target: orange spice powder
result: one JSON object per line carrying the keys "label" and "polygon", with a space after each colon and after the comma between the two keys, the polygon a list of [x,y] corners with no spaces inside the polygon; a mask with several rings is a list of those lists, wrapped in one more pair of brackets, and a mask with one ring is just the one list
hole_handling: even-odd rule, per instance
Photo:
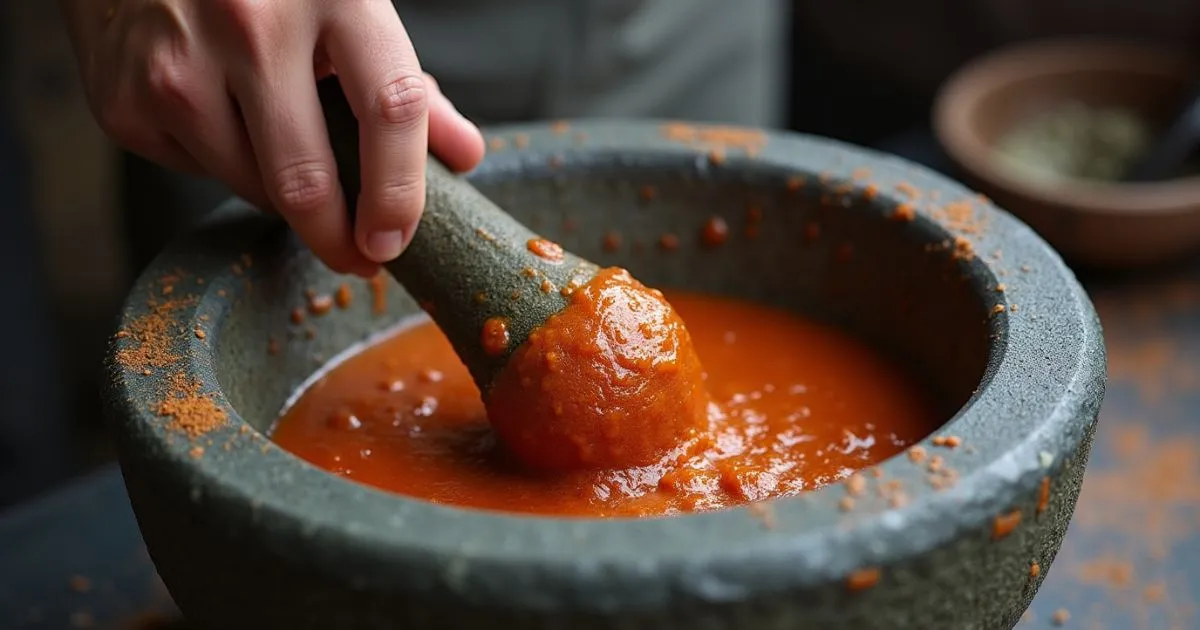
{"label": "orange spice powder", "polygon": [[857,570],[851,573],[847,578],[846,584],[848,589],[852,591],[860,591],[872,588],[877,585],[881,578],[881,570],[876,567],[870,567]]}

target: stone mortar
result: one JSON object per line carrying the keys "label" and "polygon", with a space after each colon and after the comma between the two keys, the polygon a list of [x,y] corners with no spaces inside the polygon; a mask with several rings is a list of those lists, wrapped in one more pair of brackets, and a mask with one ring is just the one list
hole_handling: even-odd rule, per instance
{"label": "stone mortar", "polygon": [[[368,282],[331,275],[276,218],[259,215],[237,200],[224,205],[196,234],[164,251],[131,292],[107,360],[106,406],[116,433],[126,486],[151,556],[180,608],[199,628],[245,628],[796,629],[972,630],[1012,627],[1048,572],[1074,509],[1106,381],[1101,327],[1088,297],[1059,257],[1026,226],[959,185],[908,162],[826,140],[785,133],[757,135],[651,122],[595,121],[493,129],[491,155],[469,178],[527,226],[600,265],[623,265],[650,286],[687,288],[760,300],[840,322],[898,356],[943,397],[946,423],[936,434],[960,437],[958,449],[921,445],[958,473],[957,484],[935,489],[927,465],[900,454],[879,466],[847,512],[843,483],[749,508],[666,518],[599,520],[518,516],[445,507],[382,492],[325,473],[273,445],[266,434],[288,397],[325,361],[421,312],[417,303],[388,278],[376,302]],[[344,282],[355,295],[348,307],[292,323],[291,311],[306,304],[306,290],[329,294]],[[719,248],[704,247],[699,227],[714,214],[730,225],[730,240]],[[180,398],[192,403],[190,416],[162,403]],[[666,233],[678,238],[678,247],[660,247]]]}

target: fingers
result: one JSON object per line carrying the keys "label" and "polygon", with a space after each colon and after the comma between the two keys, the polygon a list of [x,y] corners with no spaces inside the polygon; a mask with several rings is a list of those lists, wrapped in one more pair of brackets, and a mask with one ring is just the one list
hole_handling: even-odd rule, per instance
{"label": "fingers", "polygon": [[462,172],[472,170],[482,159],[485,152],[485,144],[481,133],[477,127],[460,114],[450,101],[442,93],[433,78],[426,75],[426,79],[431,87],[429,118],[429,147],[451,170]]}
{"label": "fingers", "polygon": [[173,140],[205,173],[222,181],[238,195],[261,208],[270,208],[269,197],[265,194],[257,165],[239,113],[225,86],[223,73],[212,63],[203,59],[194,59],[185,65],[162,53],[148,56],[145,85],[149,93],[146,101],[156,103],[152,116],[160,129],[172,130]]}
{"label": "fingers", "polygon": [[241,80],[235,89],[267,195],[299,236],[328,266],[338,272],[371,275],[376,271],[376,265],[364,257],[355,244],[338,179],[314,80],[311,50],[293,54],[281,54],[257,76]]}
{"label": "fingers", "polygon": [[386,1],[361,4],[362,10],[331,15],[328,29],[325,34],[330,60],[336,68],[342,86],[359,122],[362,186],[357,209],[356,243],[367,258],[377,262],[386,262],[398,256],[410,240],[424,206],[425,196],[424,170],[428,152],[430,87],[421,70],[413,47],[392,5]]}

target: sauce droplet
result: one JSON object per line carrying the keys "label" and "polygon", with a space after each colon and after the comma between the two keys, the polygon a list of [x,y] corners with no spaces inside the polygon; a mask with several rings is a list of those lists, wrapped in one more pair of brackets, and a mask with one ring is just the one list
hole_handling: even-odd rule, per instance
{"label": "sauce droplet", "polygon": [[508,323],[506,319],[499,317],[492,317],[485,321],[481,334],[481,344],[485,352],[490,356],[500,356],[507,350],[510,342],[510,333],[508,329]]}
{"label": "sauce droplet", "polygon": [[564,251],[558,244],[543,238],[534,238],[527,241],[527,249],[536,256],[544,260],[552,262],[561,262],[564,258]]}
{"label": "sauce droplet", "polygon": [[728,226],[725,220],[718,216],[712,216],[705,224],[701,233],[702,242],[708,247],[717,247],[725,243],[728,237]]}

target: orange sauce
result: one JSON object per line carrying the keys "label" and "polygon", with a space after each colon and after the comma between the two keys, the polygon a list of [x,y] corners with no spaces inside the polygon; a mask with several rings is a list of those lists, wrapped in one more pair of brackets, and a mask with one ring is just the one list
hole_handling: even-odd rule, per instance
{"label": "orange sauce", "polygon": [[561,262],[565,256],[564,250],[558,244],[543,238],[534,238],[527,241],[527,249],[536,256],[544,260],[551,262]]}
{"label": "orange sauce", "polygon": [[485,401],[488,418],[507,449],[526,465],[541,470],[565,470],[587,468],[624,468],[654,464],[673,448],[687,447],[706,429],[708,400],[703,381],[703,370],[685,325],[659,291],[648,289],[622,268],[609,268],[569,294],[567,305],[528,336],[493,382]]}
{"label": "orange sauce", "polygon": [[482,329],[480,342],[485,352],[490,356],[499,356],[508,350],[510,339],[507,320],[500,317],[492,317],[485,321]]}
{"label": "orange sauce", "polygon": [[[670,304],[686,322],[691,344],[704,365],[703,382],[708,398],[698,434],[643,465],[534,473],[492,426],[476,386],[440,331],[427,318],[416,318],[393,335],[358,352],[317,379],[279,420],[272,437],[284,448],[330,472],[366,484],[432,502],[492,510],[581,517],[650,516],[730,507],[768,498],[797,494],[834,482],[896,454],[932,431],[941,421],[924,389],[868,346],[837,329],[773,308],[729,299],[671,291]],[[516,396],[508,404],[525,407],[534,426],[545,411]],[[544,340],[540,351],[521,346],[513,356],[544,356],[552,342]],[[631,433],[644,420],[627,417]],[[521,374],[512,364],[502,373]],[[495,411],[498,386],[489,401]],[[536,452],[553,451],[535,443]]]}

